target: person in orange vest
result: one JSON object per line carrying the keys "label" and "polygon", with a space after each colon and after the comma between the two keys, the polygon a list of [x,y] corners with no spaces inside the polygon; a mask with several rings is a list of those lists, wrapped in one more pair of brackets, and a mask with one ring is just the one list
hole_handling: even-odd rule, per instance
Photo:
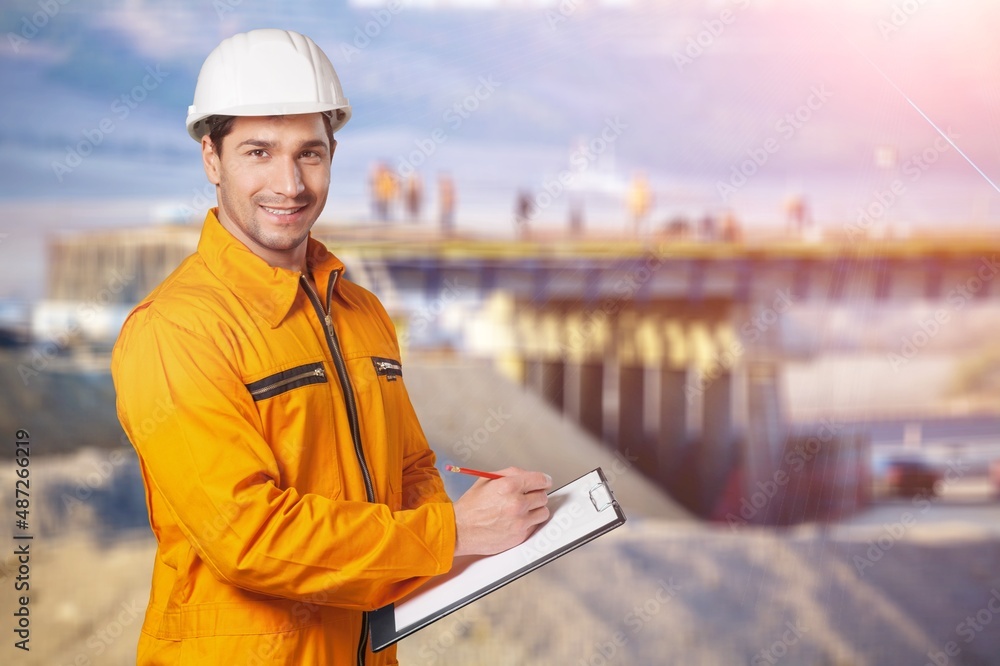
{"label": "person in orange vest", "polygon": [[385,222],[391,218],[392,203],[396,199],[399,187],[396,176],[385,163],[379,161],[374,168],[371,177],[371,189],[376,219]]}
{"label": "person in orange vest", "polygon": [[369,612],[405,596],[433,576],[449,571],[460,556],[494,554],[521,543],[547,516],[548,475],[507,467],[498,479],[480,480],[454,503],[448,497],[409,399],[394,326],[376,296],[344,278],[344,264],[309,233],[327,200],[336,134],[352,113],[330,61],[310,38],[293,32],[265,28],[226,38],[204,61],[187,119],[188,133],[199,143],[207,179],[216,187],[218,206],[207,212],[197,250],[130,312],[113,349],[112,366],[119,418],[140,460],[151,527],[157,542],[150,595],[137,650],[137,664],[396,665],[395,647],[373,654],[369,646]]}

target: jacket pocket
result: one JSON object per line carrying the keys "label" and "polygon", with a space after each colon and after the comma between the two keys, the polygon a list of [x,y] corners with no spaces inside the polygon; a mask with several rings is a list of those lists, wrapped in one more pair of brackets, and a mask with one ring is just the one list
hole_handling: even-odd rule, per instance
{"label": "jacket pocket", "polygon": [[254,401],[265,400],[302,386],[328,382],[325,366],[322,362],[317,362],[294,367],[245,385]]}
{"label": "jacket pocket", "polygon": [[373,356],[371,359],[376,371],[376,374],[381,377],[386,377],[388,381],[393,381],[402,376],[401,362],[393,359]]}

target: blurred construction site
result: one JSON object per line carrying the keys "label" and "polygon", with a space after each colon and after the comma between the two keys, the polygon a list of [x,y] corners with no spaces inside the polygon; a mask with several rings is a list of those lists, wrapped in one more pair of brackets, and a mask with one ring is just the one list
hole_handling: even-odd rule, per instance
{"label": "blurred construction site", "polygon": [[[945,642],[955,605],[931,605],[929,600],[999,582],[988,563],[998,547],[996,462],[1000,454],[988,335],[970,356],[941,368],[942,350],[965,347],[979,323],[997,318],[994,251],[1000,239],[987,233],[877,240],[743,234],[739,239],[645,235],[625,239],[571,230],[523,240],[397,225],[372,227],[326,222],[313,231],[348,264],[348,277],[379,294],[395,321],[404,353],[405,381],[439,461],[495,470],[511,464],[550,472],[558,484],[598,465],[605,470],[631,522],[619,533],[403,642],[414,663],[689,663],[744,663],[769,645],[796,655],[795,663],[896,663],[890,657],[922,654],[938,635]],[[152,544],[136,459],[116,421],[107,357],[125,312],[196,248],[200,224],[156,224],[142,228],[62,234],[49,238],[47,296],[34,305],[30,324],[7,327],[2,372],[5,428],[27,428],[45,454],[34,463],[38,482],[35,522],[42,538],[62,545],[43,556],[39,568],[58,567],[69,586],[81,552],[110,550],[136,570],[107,569],[107,579],[127,583],[94,609],[88,585],[76,579],[78,598],[53,600],[37,613],[52,629],[81,623],[90,648],[69,637],[42,649],[50,663],[69,663],[79,653],[105,664],[102,636],[121,622],[122,603],[139,609],[123,632],[135,637],[145,599]],[[888,311],[879,332],[855,328],[873,307]],[[689,626],[675,643],[644,625]],[[723,641],[699,622],[716,625],[720,606],[731,625]],[[105,646],[125,662],[135,642],[131,638]],[[581,622],[603,641],[581,643],[575,629]],[[918,578],[926,604],[904,604]],[[998,650],[996,633],[986,633],[974,648]],[[913,460],[925,476],[898,477]],[[545,647],[533,644],[544,616]],[[796,644],[780,644],[789,622]],[[900,572],[918,561],[913,581]],[[92,568],[109,566],[96,552]],[[778,637],[757,650],[755,639]],[[677,660],[656,661],[664,650]]]}
{"label": "blurred construction site", "polygon": [[[272,3],[106,4],[77,0],[73,4],[22,2],[0,11],[9,38],[0,55],[9,113],[0,118],[0,433],[31,441],[31,652],[0,647],[2,664],[133,664],[155,553],[138,459],[117,421],[108,357],[127,313],[197,247],[205,212],[217,202],[182,123],[200,60],[221,36],[275,21],[310,34],[332,57],[354,107],[354,119],[338,136],[329,203],[312,233],[346,263],[346,277],[377,294],[393,319],[402,350],[403,379],[438,462],[487,470],[512,465],[549,472],[557,486],[601,466],[628,518],[626,525],[402,641],[399,663],[420,665],[793,664],[841,666],[1000,664],[1000,349],[995,339],[1000,320],[1000,150],[996,3],[972,0],[962,9],[920,2],[804,3],[603,1]],[[14,618],[19,561],[12,546],[0,560],[0,616]],[[13,516],[16,461],[6,458],[0,508]],[[445,475],[453,499],[472,483],[460,475]]]}

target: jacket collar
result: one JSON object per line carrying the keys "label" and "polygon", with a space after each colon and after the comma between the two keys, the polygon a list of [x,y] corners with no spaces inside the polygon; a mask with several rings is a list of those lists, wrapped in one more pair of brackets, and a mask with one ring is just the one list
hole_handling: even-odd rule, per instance
{"label": "jacket collar", "polygon": [[[244,303],[266,321],[273,328],[278,326],[288,314],[294,303],[300,286],[301,272],[270,266],[231,234],[218,220],[216,207],[207,212],[197,251],[213,274]],[[344,264],[327,250],[325,246],[310,235],[307,242],[307,265],[323,294],[332,272],[343,272]],[[334,287],[339,293],[339,286]]]}

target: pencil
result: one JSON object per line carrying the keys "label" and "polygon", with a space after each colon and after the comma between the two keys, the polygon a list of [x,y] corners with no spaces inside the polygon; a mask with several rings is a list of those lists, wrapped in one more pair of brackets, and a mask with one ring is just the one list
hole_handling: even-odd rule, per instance
{"label": "pencil", "polygon": [[451,472],[460,473],[477,476],[489,479],[498,479],[503,478],[503,476],[495,473],[460,467],[449,464],[445,466],[446,470]]}

